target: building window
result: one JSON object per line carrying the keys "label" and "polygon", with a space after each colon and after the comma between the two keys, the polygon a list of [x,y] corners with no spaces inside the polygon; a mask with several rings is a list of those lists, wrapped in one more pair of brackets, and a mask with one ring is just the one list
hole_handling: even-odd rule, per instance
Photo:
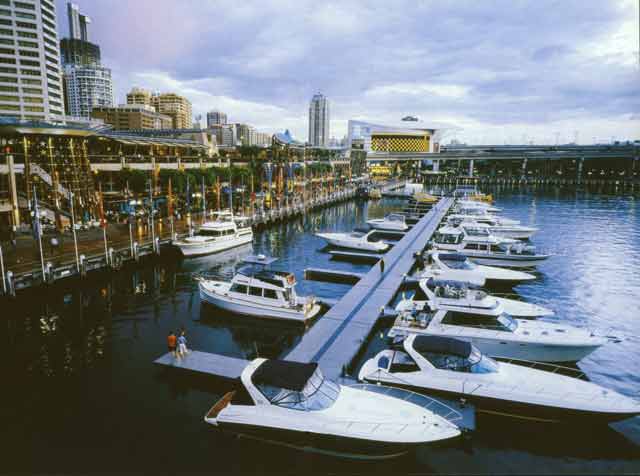
{"label": "building window", "polygon": [[4,16],[8,16],[11,17],[11,11],[9,10],[0,9],[0,15]]}
{"label": "building window", "polygon": [[44,112],[44,108],[43,107],[35,106],[25,106],[24,109],[25,111],[30,112]]}
{"label": "building window", "polygon": [[35,24],[26,22],[16,22],[16,26],[18,27],[31,29],[35,29],[37,28]]}
{"label": "building window", "polygon": [[0,44],[7,45],[14,45],[14,40],[12,39],[0,39]]}
{"label": "building window", "polygon": [[13,24],[11,20],[1,19],[0,20],[0,25],[6,25],[11,26]]}
{"label": "building window", "polygon": [[26,41],[19,40],[18,43],[19,46],[24,47],[38,48],[38,44],[34,42]]}
{"label": "building window", "polygon": [[15,50],[6,48],[0,48],[0,54],[15,55]]}
{"label": "building window", "polygon": [[26,103],[31,103],[42,104],[43,101],[42,98],[30,97],[23,97],[23,101]]}
{"label": "building window", "polygon": [[18,83],[18,79],[13,77],[8,77],[0,76],[0,82],[11,83]]}
{"label": "building window", "polygon": [[27,9],[31,10],[35,10],[35,6],[34,4],[19,2],[14,2],[14,6],[17,8]]}
{"label": "building window", "polygon": [[0,73],[6,73],[17,74],[17,70],[16,68],[12,68],[0,67]]}
{"label": "building window", "polygon": [[0,101],[11,102],[19,102],[19,98],[18,96],[0,95]]}
{"label": "building window", "polygon": [[17,32],[18,36],[28,38],[37,39],[38,37],[36,33],[20,31]]}
{"label": "building window", "polygon": [[0,110],[7,110],[14,111],[18,111],[20,110],[20,106],[16,105],[0,105]]}
{"label": "building window", "polygon": [[40,67],[40,65],[39,61],[35,61],[29,60],[20,59],[20,64],[26,66]]}
{"label": "building window", "polygon": [[9,86],[0,86],[0,91],[3,92],[17,92],[18,90],[18,88],[17,87]]}
{"label": "building window", "polygon": [[36,85],[40,86],[42,84],[40,80],[34,79],[21,78],[22,85],[23,84],[32,85]]}
{"label": "building window", "polygon": [[13,32],[12,30],[4,29],[0,29],[0,35],[13,36]]}
{"label": "building window", "polygon": [[16,64],[16,60],[13,58],[0,58],[0,63],[11,64]]}
{"label": "building window", "polygon": [[8,0],[0,0],[0,5],[6,6],[10,6],[10,3],[12,3]]}
{"label": "building window", "polygon": [[19,12],[17,10],[14,15],[18,18],[31,19],[35,20],[36,18],[35,14]]}
{"label": "building window", "polygon": [[42,95],[43,94],[43,90],[39,88],[27,88],[23,87],[22,89],[23,93],[28,94],[38,94]]}
{"label": "building window", "polygon": [[30,70],[22,69],[20,70],[21,74],[32,76],[41,76],[41,72],[37,70]]}
{"label": "building window", "polygon": [[21,50],[19,50],[20,55],[23,56],[35,57],[39,57],[39,52],[35,51]]}

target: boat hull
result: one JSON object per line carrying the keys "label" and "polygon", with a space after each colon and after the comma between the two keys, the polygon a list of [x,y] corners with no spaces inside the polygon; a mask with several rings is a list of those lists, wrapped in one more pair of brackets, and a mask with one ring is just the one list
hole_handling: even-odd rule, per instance
{"label": "boat hull", "polygon": [[230,249],[250,243],[253,241],[253,233],[248,233],[233,238],[233,239],[192,244],[181,241],[175,243],[175,246],[179,249],[183,256],[188,257],[202,256],[219,252]]}
{"label": "boat hull", "polygon": [[298,450],[351,459],[368,460],[381,460],[399,457],[420,446],[436,444],[450,440],[440,440],[430,443],[383,442],[344,436],[262,426],[219,421],[217,426],[223,431],[242,437],[249,438]]}
{"label": "boat hull", "polygon": [[[628,419],[638,414],[634,412],[606,412],[545,405],[486,396],[481,396],[472,394],[404,384],[389,381],[381,380],[384,385],[389,385],[420,393],[452,399],[463,399],[467,402],[473,404],[477,412],[499,417],[504,417],[522,420],[534,421],[544,423],[591,423],[596,424],[613,422]],[[365,380],[372,383],[378,383],[376,379],[366,378]]]}
{"label": "boat hull", "polygon": [[464,254],[471,260],[477,264],[511,268],[531,268],[536,266],[549,257],[545,255],[525,256],[509,255],[502,256],[482,255],[476,255],[465,252]]}

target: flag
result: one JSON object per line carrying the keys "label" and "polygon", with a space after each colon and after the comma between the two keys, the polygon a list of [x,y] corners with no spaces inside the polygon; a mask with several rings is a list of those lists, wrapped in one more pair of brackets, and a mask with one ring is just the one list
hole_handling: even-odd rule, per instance
{"label": "flag", "polygon": [[168,188],[167,206],[168,210],[168,214],[170,217],[173,216],[173,201],[172,188],[172,184],[171,177],[169,177]]}
{"label": "flag", "polygon": [[99,199],[98,208],[100,219],[100,225],[103,229],[107,227],[107,222],[104,214],[103,197],[101,183],[99,183]]}
{"label": "flag", "polygon": [[32,223],[33,235],[36,240],[38,240],[41,238],[42,232],[40,220],[38,204],[35,185],[34,187],[33,194],[33,202],[32,206],[33,214],[33,221]]}

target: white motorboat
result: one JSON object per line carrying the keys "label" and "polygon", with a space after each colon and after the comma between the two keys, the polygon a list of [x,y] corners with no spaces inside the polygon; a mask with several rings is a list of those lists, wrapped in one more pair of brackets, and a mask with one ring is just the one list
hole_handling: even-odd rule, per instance
{"label": "white motorboat", "polygon": [[232,213],[228,211],[214,212],[215,220],[203,223],[198,229],[195,234],[174,242],[184,256],[199,256],[222,251],[249,243],[253,241],[253,235],[251,227],[245,224],[238,225]]}
{"label": "white motorboat", "polygon": [[496,267],[480,265],[473,262],[463,254],[455,253],[447,253],[435,251],[430,251],[427,256],[424,270],[420,272],[419,277],[426,278],[433,277],[444,280],[449,280],[462,281],[479,286],[487,286],[517,283],[535,280],[536,276],[524,272]]}
{"label": "white motorboat", "polygon": [[489,213],[497,213],[502,211],[502,208],[495,207],[488,203],[474,200],[462,199],[458,199],[454,205],[454,209],[472,209],[481,211]]}
{"label": "white motorboat", "polygon": [[518,364],[494,361],[470,343],[453,338],[411,335],[389,350],[383,350],[364,364],[359,373],[359,379],[363,381],[386,384],[464,399],[475,405],[477,411],[497,415],[549,422],[585,420],[610,421],[621,420],[640,414],[640,401],[630,398],[591,382],[577,378],[575,369],[569,376],[561,373],[570,370],[552,365],[536,364],[538,368],[532,368],[531,363],[522,362]]}
{"label": "white motorboat", "polygon": [[504,225],[499,223],[499,220],[493,217],[488,217],[484,218],[467,215],[456,215],[448,215],[446,224],[453,227],[464,225],[481,228],[485,228],[493,235],[498,237],[523,240],[528,240],[538,229],[534,227],[530,227],[519,225]]}
{"label": "white motorboat", "polygon": [[457,215],[470,218],[477,220],[483,220],[487,222],[491,221],[497,225],[510,226],[520,225],[520,221],[501,217],[488,212],[486,209],[482,208],[467,207],[458,205],[453,205],[450,215]]}
{"label": "white motorboat", "polygon": [[278,259],[268,258],[263,255],[246,257],[244,261],[248,266],[239,270],[230,282],[219,281],[201,278],[199,282],[199,292],[202,301],[224,310],[238,314],[267,318],[297,321],[305,321],[317,316],[321,309],[321,305],[311,296],[303,297],[296,294],[295,287],[296,283],[295,276],[291,273],[266,268]]}
{"label": "white motorboat", "polygon": [[[401,455],[420,445],[455,438],[461,434],[459,428],[451,421],[416,403],[371,391],[364,388],[344,386],[326,379],[316,363],[304,363],[258,358],[249,363],[241,375],[243,398],[235,391],[227,393],[211,408],[204,418],[205,422],[227,432],[300,450],[356,459],[385,459]],[[429,403],[443,404],[433,399],[428,399]]]}
{"label": "white motorboat", "polygon": [[425,310],[414,313],[407,311],[400,312],[389,332],[389,337],[404,336],[411,334],[430,335],[456,338],[473,343],[483,352],[493,357],[548,362],[577,362],[609,341],[609,337],[599,336],[586,329],[537,320],[516,319],[496,307],[495,309],[475,309],[466,311],[439,309],[432,311]]}
{"label": "white motorboat", "polygon": [[378,241],[372,237],[377,232],[373,230],[366,233],[364,232],[355,231],[350,233],[316,233],[317,236],[326,240],[329,245],[336,247],[354,249],[364,251],[383,252],[387,250],[390,245],[382,241]]}
{"label": "white motorboat", "polygon": [[387,214],[383,219],[372,219],[367,221],[367,223],[371,228],[380,230],[391,231],[399,231],[404,232],[410,227],[406,224],[406,220],[404,215],[395,213]]}
{"label": "white motorboat", "polygon": [[495,237],[485,228],[468,225],[463,223],[460,227],[443,226],[436,233],[433,241],[435,249],[455,251],[465,255],[475,262],[480,264],[516,268],[528,268],[537,266],[540,262],[547,259],[549,255],[536,253],[535,247],[513,239]]}
{"label": "white motorboat", "polygon": [[468,311],[473,312],[478,309],[491,310],[497,313],[504,312],[514,317],[527,319],[550,316],[555,313],[551,310],[541,306],[517,300],[493,296],[464,282],[430,278],[420,280],[419,287],[426,299],[422,300],[415,300],[413,296],[401,300],[395,308],[399,311],[416,311],[425,309],[434,310],[444,309],[464,312]]}

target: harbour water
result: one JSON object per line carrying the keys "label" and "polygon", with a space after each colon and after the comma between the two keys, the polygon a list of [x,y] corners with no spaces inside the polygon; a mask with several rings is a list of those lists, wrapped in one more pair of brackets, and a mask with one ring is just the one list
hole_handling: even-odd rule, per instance
{"label": "harbour water", "polygon": [[[609,426],[580,428],[542,425],[479,417],[476,432],[457,445],[423,449],[396,460],[374,464],[321,457],[219,434],[203,422],[203,415],[226,389],[224,382],[165,373],[151,365],[153,360],[166,351],[166,337],[169,331],[185,327],[191,348],[245,358],[277,357],[294,346],[304,331],[302,326],[286,326],[224,315],[200,305],[194,275],[202,272],[230,279],[237,262],[252,249],[242,248],[218,255],[183,261],[165,258],[159,263],[70,286],[26,293],[16,300],[2,302],[0,324],[0,360],[5,371],[0,399],[0,433],[5,471],[206,471],[210,473],[311,473],[315,472],[446,473],[640,473],[640,417]],[[600,329],[624,338],[621,343],[604,346],[578,364],[591,380],[628,395],[640,393],[640,316],[640,202],[629,196],[510,189],[492,191],[504,215],[541,228],[531,241],[554,256],[540,266],[538,280],[514,289],[521,298],[553,308],[556,321]],[[310,266],[364,272],[370,265],[330,260],[314,232],[326,230],[346,231],[403,206],[400,200],[387,199],[377,202],[348,202],[310,214],[305,218],[257,233],[253,251],[279,257],[278,267],[296,272],[300,293],[338,299],[349,287],[345,285],[303,281],[303,269]],[[376,336],[369,345],[368,354],[381,347],[383,342]]]}

